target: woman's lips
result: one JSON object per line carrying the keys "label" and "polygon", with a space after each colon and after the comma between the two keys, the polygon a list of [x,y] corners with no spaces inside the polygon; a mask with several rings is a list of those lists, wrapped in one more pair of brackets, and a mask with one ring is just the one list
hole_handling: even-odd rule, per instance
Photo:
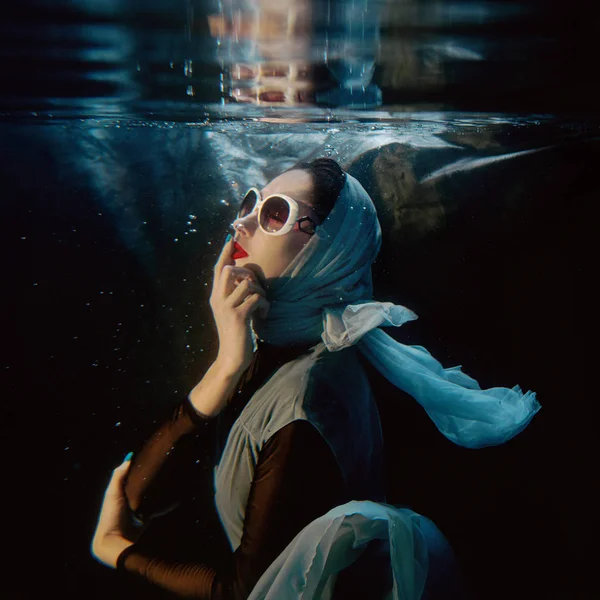
{"label": "woman's lips", "polygon": [[248,253],[236,242],[234,242],[234,251],[232,255],[233,260],[234,259],[238,259],[243,258],[248,256]]}

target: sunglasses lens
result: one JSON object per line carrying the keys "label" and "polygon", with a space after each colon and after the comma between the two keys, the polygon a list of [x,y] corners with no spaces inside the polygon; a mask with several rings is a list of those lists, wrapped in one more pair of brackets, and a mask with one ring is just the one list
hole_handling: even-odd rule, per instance
{"label": "sunglasses lens", "polygon": [[238,212],[238,218],[242,218],[251,213],[256,205],[257,200],[257,196],[256,191],[250,190],[243,199]]}
{"label": "sunglasses lens", "polygon": [[282,198],[275,196],[266,201],[262,208],[260,220],[261,227],[269,232],[275,232],[280,230],[286,223],[289,217],[290,211],[288,203]]}

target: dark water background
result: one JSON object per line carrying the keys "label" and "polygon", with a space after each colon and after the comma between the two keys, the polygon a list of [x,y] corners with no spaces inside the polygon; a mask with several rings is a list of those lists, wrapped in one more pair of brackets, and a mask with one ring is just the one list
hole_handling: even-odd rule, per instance
{"label": "dark water background", "polygon": [[[472,452],[451,445],[415,407],[395,406],[392,390],[382,384],[379,395],[388,459],[389,502],[406,504],[434,519],[455,547],[475,597],[483,599],[592,598],[591,571],[593,507],[594,406],[589,377],[593,315],[589,295],[596,275],[594,206],[600,196],[597,175],[600,155],[596,84],[591,76],[591,30],[582,20],[577,33],[564,22],[577,17],[574,8],[562,14],[534,2],[519,4],[529,10],[510,20],[413,25],[412,36],[467,38],[491,57],[482,64],[443,60],[444,84],[425,86],[418,76],[410,92],[381,84],[384,99],[377,107],[316,107],[287,114],[267,108],[219,104],[218,65],[207,59],[197,78],[194,103],[180,91],[190,82],[156,77],[156,61],[149,60],[143,92],[129,78],[97,80],[88,58],[67,62],[58,50],[76,27],[84,33],[73,53],[86,47],[90,15],[79,4],[39,3],[10,12],[5,27],[0,133],[2,196],[0,219],[4,279],[1,433],[5,447],[5,496],[15,507],[11,551],[5,598],[40,598],[37,585],[63,598],[159,597],[154,592],[131,586],[93,560],[88,550],[109,471],[140,443],[197,382],[216,355],[215,332],[208,304],[212,271],[242,188],[263,183],[300,159],[331,156],[364,184],[377,205],[384,236],[382,252],[373,267],[375,298],[410,306],[421,319],[389,333],[402,342],[426,346],[446,367],[460,364],[485,387],[518,385],[536,391],[543,408],[521,435],[503,446]],[[189,17],[187,2],[170,12],[157,2],[142,6],[106,3],[100,20],[111,32],[97,46],[123,49],[121,34],[138,39],[123,58],[104,64],[104,73],[148,56],[149,40],[181,59],[189,48],[172,32]],[[200,542],[205,553],[221,543],[214,515],[189,524],[186,513],[167,518],[158,534],[167,544]],[[208,474],[199,465],[199,501],[209,501]],[[55,561],[54,578],[45,580],[38,569]],[[54,537],[40,533],[39,522],[61,529]],[[385,31],[389,42],[402,38],[394,27]],[[208,48],[211,40],[200,27],[197,39]],[[85,78],[99,87],[80,86]]]}

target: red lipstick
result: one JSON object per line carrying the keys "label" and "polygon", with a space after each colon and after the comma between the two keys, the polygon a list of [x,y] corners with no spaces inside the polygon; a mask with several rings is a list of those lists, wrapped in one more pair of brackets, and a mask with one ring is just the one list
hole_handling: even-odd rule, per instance
{"label": "red lipstick", "polygon": [[248,256],[248,253],[236,242],[234,242],[234,251],[232,255],[233,260],[234,259],[238,259],[243,258]]}

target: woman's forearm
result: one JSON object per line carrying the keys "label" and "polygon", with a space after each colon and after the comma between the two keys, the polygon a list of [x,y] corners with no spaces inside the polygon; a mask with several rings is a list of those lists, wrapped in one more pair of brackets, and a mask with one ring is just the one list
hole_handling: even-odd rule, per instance
{"label": "woman's forearm", "polygon": [[217,570],[199,562],[189,562],[163,559],[134,545],[119,556],[117,567],[168,591],[177,597],[204,600],[240,600],[249,596],[251,591],[265,571],[290,542],[306,525],[346,499],[343,475],[333,453],[325,440],[312,424],[306,421],[295,421],[281,429],[270,438],[260,451],[247,503],[241,544]]}
{"label": "woman's forearm", "polygon": [[210,422],[223,409],[237,388],[242,373],[229,370],[216,360],[211,366],[202,379],[190,393],[187,400],[175,408],[171,414],[135,454],[124,488],[129,506],[141,521],[146,521],[151,515],[158,515],[168,510],[181,500],[190,484],[189,464],[196,464],[198,443],[198,434],[201,438],[213,431]]}
{"label": "woman's forearm", "polygon": [[221,363],[217,359],[210,367],[200,382],[193,388],[188,397],[192,405],[199,415],[208,418],[216,417],[227,405],[238,386],[240,379],[243,374],[242,370],[235,370]]}
{"label": "woman's forearm", "polygon": [[192,451],[193,439],[192,433],[200,431],[201,427],[189,414],[194,409],[188,408],[182,403],[173,409],[171,414],[134,454],[124,488],[129,507],[144,523],[150,517],[164,512],[175,503],[181,500],[185,493],[186,478],[182,470],[186,461],[182,459]]}

